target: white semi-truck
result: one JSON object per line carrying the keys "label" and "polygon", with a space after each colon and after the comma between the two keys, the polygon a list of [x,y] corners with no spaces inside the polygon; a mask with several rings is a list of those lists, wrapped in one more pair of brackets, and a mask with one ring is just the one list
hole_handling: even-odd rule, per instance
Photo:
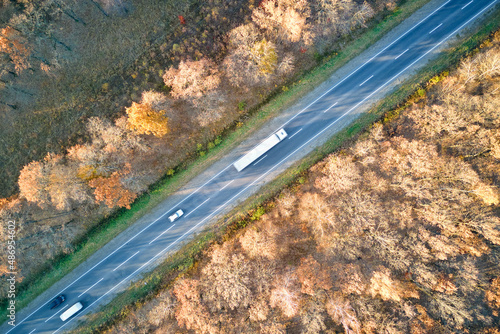
{"label": "white semi-truck", "polygon": [[284,129],[281,129],[275,133],[271,136],[265,140],[242,157],[233,164],[238,171],[239,172],[248,166],[288,136]]}

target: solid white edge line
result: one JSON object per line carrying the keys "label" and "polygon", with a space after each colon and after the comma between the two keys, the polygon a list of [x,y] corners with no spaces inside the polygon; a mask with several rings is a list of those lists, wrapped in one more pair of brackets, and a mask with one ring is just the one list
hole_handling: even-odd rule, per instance
{"label": "solid white edge line", "polygon": [[77,297],[79,298],[84,294],[87,292],[101,281],[104,279],[102,278],[99,280],[83,292]]}
{"label": "solid white edge line", "polygon": [[363,85],[372,78],[373,78],[374,75],[372,75],[364,81],[360,84],[359,83],[359,87],[361,87]]}
{"label": "solid white edge line", "polygon": [[302,131],[303,128],[302,128],[297,131],[292,135],[287,138],[290,139],[292,138],[301,131]]}
{"label": "solid white edge line", "polygon": [[175,205],[173,206],[176,207],[178,206],[193,195],[201,189],[215,178],[218,176],[223,172],[233,165],[234,162],[227,166],[222,170],[206,182],[201,186],[191,193],[185,198],[179,202]]}
{"label": "solid white edge line", "polygon": [[462,11],[464,9],[471,4],[474,0],[471,0],[471,1],[461,8]]}
{"label": "solid white edge line", "polygon": [[[87,307],[88,310],[90,307],[115,289],[126,280],[133,276],[140,270],[161,255],[195,229],[201,224],[216,214],[231,201],[243,192],[268,174],[295,153],[329,128],[361,104],[372,96],[381,89],[386,86],[398,76],[406,71],[410,67],[447,40],[468,24],[478,16],[495,4],[499,0],[495,0],[490,4],[484,8],[452,33],[431,49],[393,77],[383,85],[341,116],[301,146],[279,162],[258,178],[221,206],[186,232],[163,250],[158,253],[151,259],[140,267],[135,271],[108,291]],[[77,317],[71,319],[56,330],[53,334],[57,333],[65,326]]]}
{"label": "solid white edge line", "polygon": [[[328,93],[335,88],[341,83],[351,76],[380,54],[399,40],[405,36],[430,17],[451,1],[452,0],[448,0],[440,6],[392,42],[363,64],[340,81],[303,109],[298,113],[291,118],[275,131],[275,132],[282,128],[301,113],[311,106]],[[146,229],[167,214],[168,211],[147,226],[133,237],[123,244],[112,253],[102,260],[95,265],[77,279],[63,289],[58,294],[54,295],[52,299],[56,297],[98,265],[101,263],[124,245],[140,234]],[[196,190],[187,197],[178,203],[175,207],[179,205],[212,180],[232,165],[232,163],[225,168]],[[38,308],[18,323],[5,334],[7,334],[48,303],[44,303]],[[486,8],[489,8],[493,4],[497,2],[496,0]],[[481,13],[485,10],[483,10],[479,13]]]}
{"label": "solid white edge line", "polygon": [[258,163],[262,161],[266,156],[267,158],[267,154],[265,155],[258,160],[258,161],[253,164],[253,166],[257,165]]}
{"label": "solid white edge line", "polygon": [[56,315],[67,307],[70,306],[68,305],[70,304],[66,305],[50,317],[49,318],[44,321],[47,322],[51,319]]}
{"label": "solid white edge line", "polygon": [[430,31],[429,34],[433,33],[433,32],[441,26],[442,26],[443,23],[440,23],[440,24]]}
{"label": "solid white edge line", "polygon": [[221,191],[231,184],[231,183],[235,181],[235,179],[233,179],[233,180],[229,182],[221,188],[218,190]]}
{"label": "solid white edge line", "polygon": [[164,234],[169,231],[169,230],[175,226],[175,224],[174,224],[171,226],[156,237],[151,241],[148,243],[150,244],[152,243],[159,238]]}
{"label": "solid white edge line", "polygon": [[[360,102],[353,107],[347,111],[336,120],[323,129],[294,151],[284,158],[265,173],[255,180],[250,184],[230,199],[217,209],[211,214],[201,221],[194,227],[186,233],[188,233],[206,220],[210,218],[217,213],[229,203],[250,187],[268,174],[287,159],[324,132],[353,110],[363,103],[380,90],[396,79],[400,75],[410,68],[412,66],[423,58],[428,54],[455,34],[468,24],[478,16],[495,4],[499,0],[495,0],[484,8],[441,41],[428,51],[397,74],[390,79],[376,90],[369,95]],[[185,234],[184,235],[179,238],[182,238]],[[178,241],[176,240],[174,243]]]}
{"label": "solid white edge line", "polygon": [[330,88],[316,99],[279,127],[273,133],[277,131],[282,128],[300,114],[306,110],[314,104],[319,100],[330,92],[347,79],[366,65],[391,46],[417,27],[451,1],[452,0],[448,0],[445,2],[408,30],[380,51],[345,77],[340,81]]}
{"label": "solid white edge line", "polygon": [[124,264],[127,262],[141,251],[137,251],[136,253],[131,256],[119,265],[114,269],[112,270],[115,271],[119,268]]}
{"label": "solid white edge line", "polygon": [[[417,27],[451,1],[452,0],[448,0],[445,2],[408,30],[400,36],[355,70],[345,77],[339,82],[333,86],[319,97],[312,102],[298,113],[291,118],[275,131],[273,133],[277,131],[282,128],[300,114],[315,103],[324,96],[367,64],[372,60]],[[178,203],[175,207],[179,205],[196,192],[203,187],[214,178],[234,164],[232,163],[229,165],[220,172],[213,177],[203,185],[197,189],[187,197]],[[103,261],[114,253],[113,252],[73,282],[62,290],[58,294],[54,295],[52,299],[56,297],[74,283]],[[45,303],[22,320],[6,333],[7,334],[44,306],[47,304]],[[131,239],[123,244],[122,246],[130,241],[138,235],[148,228],[157,221],[167,214],[166,212],[157,219],[151,223],[138,233]]]}
{"label": "solid white edge line", "polygon": [[[125,245],[134,239],[152,225],[165,216],[171,210],[168,210],[159,217],[152,222],[125,242],[111,253],[88,270],[74,281],[68,285],[50,299],[51,300],[59,295],[67,289],[100,264],[104,261],[111,256]],[[230,164],[210,179],[181,201],[173,207],[176,207],[190,197],[215,178],[230,167],[233,164]],[[12,328],[5,333],[7,334],[34,314],[48,303],[47,301],[38,308],[31,313],[25,318],[19,322]]]}
{"label": "solid white edge line", "polygon": [[323,112],[325,113],[327,112],[336,105],[338,104],[338,101],[336,102],[327,109]]}
{"label": "solid white edge line", "polygon": [[400,54],[396,57],[394,58],[395,60],[402,56],[404,54],[409,50],[409,48],[407,49]]}
{"label": "solid white edge line", "polygon": [[186,217],[190,215],[190,214],[194,212],[200,207],[207,202],[210,198],[208,198],[200,204],[194,209],[184,216]]}

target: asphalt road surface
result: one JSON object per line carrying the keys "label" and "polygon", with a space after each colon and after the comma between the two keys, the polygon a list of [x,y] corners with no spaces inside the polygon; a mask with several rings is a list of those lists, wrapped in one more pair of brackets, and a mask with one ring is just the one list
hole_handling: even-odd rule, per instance
{"label": "asphalt road surface", "polygon": [[[21,319],[17,319],[17,326],[10,328],[4,324],[1,328],[7,333],[31,334],[38,333],[60,333],[71,327],[81,315],[105,302],[110,293],[127,285],[133,277],[145,270],[148,266],[177,245],[231,204],[247,195],[249,188],[260,182],[269,174],[284,164],[297,157],[299,152],[321,135],[325,136],[330,128],[345,118],[368,100],[373,98],[389,85],[463,28],[496,4],[498,0],[449,0],[443,2],[436,10],[390,42],[378,53],[366,62],[322,93],[311,103],[292,117],[281,126],[287,131],[288,137],[240,173],[230,163],[200,187],[188,194],[178,203],[165,211],[144,228],[104,257],[84,273],[77,277],[55,296],[63,293],[67,300],[57,308],[50,310],[48,306],[51,298],[34,308],[31,314]],[[84,305],[84,310],[64,323],[58,316],[78,300]],[[184,210],[184,215],[172,224],[167,217],[180,208]],[[242,155],[233,157],[235,161]],[[274,132],[270,131],[267,136]]]}

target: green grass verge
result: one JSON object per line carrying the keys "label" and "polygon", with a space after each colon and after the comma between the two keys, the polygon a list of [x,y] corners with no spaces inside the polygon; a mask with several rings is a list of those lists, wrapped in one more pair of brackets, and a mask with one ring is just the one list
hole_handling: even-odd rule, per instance
{"label": "green grass verge", "polygon": [[[322,64],[303,74],[293,83],[284,89],[280,89],[281,93],[275,94],[252,112],[251,117],[240,126],[237,125],[224,133],[222,142],[210,150],[205,155],[190,159],[177,168],[178,172],[171,176],[167,176],[152,186],[150,191],[134,202],[130,210],[119,210],[113,215],[102,221],[88,232],[77,244],[72,253],[58,257],[51,264],[48,270],[39,273],[33,278],[19,285],[19,290],[16,299],[17,310],[21,309],[75,268],[107,243],[150,211],[183,185],[236,146],[271,118],[276,116],[283,110],[292,105],[328,78],[337,70],[369,47],[418,9],[430,0],[414,0],[405,2],[394,12],[378,22],[373,22],[365,29],[347,37],[338,43],[346,46],[341,51],[323,59]],[[1,303],[0,317],[6,317],[6,298]]]}
{"label": "green grass verge", "polygon": [[73,333],[83,334],[96,333],[100,333],[104,331],[106,327],[120,319],[127,317],[133,309],[131,306],[140,307],[144,301],[149,299],[165,288],[169,287],[172,283],[175,277],[193,267],[198,260],[202,252],[214,239],[214,235],[208,231],[199,235],[193,240],[176,252],[143,278],[134,283],[124,292],[115,297],[112,301],[99,311],[89,315],[89,320],[83,327],[75,329]]}
{"label": "green grass verge", "polygon": [[196,266],[196,262],[201,256],[201,251],[214,242],[224,240],[236,231],[247,225],[264,213],[266,209],[263,203],[272,199],[285,187],[298,183],[303,183],[304,175],[309,168],[329,154],[353,142],[369,128],[373,123],[381,120],[386,122],[403,110],[422,95],[422,90],[433,84],[458,65],[461,59],[477,51],[481,44],[490,37],[492,33],[500,29],[500,9],[490,16],[489,20],[470,32],[470,37],[447,50],[411,78],[406,81],[403,85],[382,101],[369,112],[364,114],[347,127],[336,134],[323,145],[288,169],[273,181],[261,188],[258,195],[251,196],[241,205],[236,208],[217,224],[207,231],[201,233],[178,252],[117,297],[99,311],[91,315],[85,323],[85,328],[77,328],[73,333],[82,334],[99,332],[104,330],[114,323],[124,318],[136,308],[155,296],[163,289],[169,287],[175,278]]}

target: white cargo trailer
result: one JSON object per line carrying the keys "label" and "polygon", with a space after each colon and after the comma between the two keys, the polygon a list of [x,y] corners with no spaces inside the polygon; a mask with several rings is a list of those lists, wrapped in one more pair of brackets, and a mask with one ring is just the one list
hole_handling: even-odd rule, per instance
{"label": "white cargo trailer", "polygon": [[60,319],[63,321],[65,321],[80,311],[83,307],[82,303],[81,302],[77,302],[60,315]]}
{"label": "white cargo trailer", "polygon": [[254,148],[249,152],[234,163],[234,167],[238,170],[238,172],[242,170],[248,166],[281,141],[287,137],[287,132],[283,129],[281,129]]}

